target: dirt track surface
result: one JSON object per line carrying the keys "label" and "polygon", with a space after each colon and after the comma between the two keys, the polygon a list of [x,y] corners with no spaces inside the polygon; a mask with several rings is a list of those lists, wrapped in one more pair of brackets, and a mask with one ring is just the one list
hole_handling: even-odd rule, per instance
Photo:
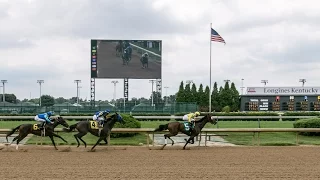
{"label": "dirt track surface", "polygon": [[54,151],[52,147],[36,146],[23,146],[17,151],[12,147],[8,150],[0,149],[1,163],[0,179],[91,179],[195,179],[261,179],[320,179],[320,165],[319,161],[320,157],[320,147],[212,147],[208,148],[202,147],[193,147],[187,150],[183,150],[171,147],[164,150],[149,150],[145,147],[98,147],[95,152],[87,152],[84,148],[66,147],[59,147],[59,151]]}
{"label": "dirt track surface", "polygon": [[149,67],[143,70],[140,60],[141,55],[134,50],[133,49],[131,60],[127,65],[123,65],[123,61],[120,57],[116,56],[116,43],[110,42],[101,42],[97,53],[98,55],[98,59],[97,66],[98,74],[97,74],[99,78],[122,78],[145,79],[157,79],[161,78],[161,63],[157,63],[153,62],[150,58],[148,63]]}

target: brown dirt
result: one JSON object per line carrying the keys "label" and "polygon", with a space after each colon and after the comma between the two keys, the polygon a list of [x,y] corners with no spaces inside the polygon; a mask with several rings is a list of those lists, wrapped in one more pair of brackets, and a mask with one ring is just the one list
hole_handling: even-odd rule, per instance
{"label": "brown dirt", "polygon": [[319,161],[320,157],[320,147],[313,146],[285,147],[192,147],[187,150],[181,150],[181,147],[168,147],[164,150],[149,150],[145,147],[112,147],[101,146],[94,152],[86,152],[91,148],[59,147],[58,151],[53,150],[52,146],[21,146],[17,152],[14,147],[4,148],[0,151],[1,166],[0,179],[111,179],[208,179],[297,179],[320,179],[320,165]]}

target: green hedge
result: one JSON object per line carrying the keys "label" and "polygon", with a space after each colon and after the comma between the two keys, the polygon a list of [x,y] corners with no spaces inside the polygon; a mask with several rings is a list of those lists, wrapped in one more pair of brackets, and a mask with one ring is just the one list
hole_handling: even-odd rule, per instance
{"label": "green hedge", "polygon": [[[114,128],[141,128],[141,123],[133,117],[129,115],[123,114],[120,115],[122,116],[125,123],[123,124],[119,123],[115,123]],[[121,137],[131,137],[137,134],[138,133],[112,133],[110,137],[116,138]]]}
{"label": "green hedge", "polygon": [[[314,118],[310,119],[302,119],[295,122],[294,121],[293,127],[296,128],[320,128],[320,118]],[[319,136],[320,134],[319,132],[302,132],[299,134],[303,135],[308,136]]]}

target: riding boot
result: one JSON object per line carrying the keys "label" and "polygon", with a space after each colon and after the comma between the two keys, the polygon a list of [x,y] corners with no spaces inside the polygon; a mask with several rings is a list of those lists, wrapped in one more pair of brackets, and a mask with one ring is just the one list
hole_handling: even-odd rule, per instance
{"label": "riding boot", "polygon": [[42,130],[44,129],[45,122],[42,122],[39,129]]}

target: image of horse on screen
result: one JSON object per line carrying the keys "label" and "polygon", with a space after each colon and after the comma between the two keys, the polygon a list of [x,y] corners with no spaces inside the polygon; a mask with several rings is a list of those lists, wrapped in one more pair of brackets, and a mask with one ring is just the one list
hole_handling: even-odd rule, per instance
{"label": "image of horse on screen", "polygon": [[162,40],[91,40],[91,72],[92,78],[119,78],[142,79],[161,79],[162,53]]}

